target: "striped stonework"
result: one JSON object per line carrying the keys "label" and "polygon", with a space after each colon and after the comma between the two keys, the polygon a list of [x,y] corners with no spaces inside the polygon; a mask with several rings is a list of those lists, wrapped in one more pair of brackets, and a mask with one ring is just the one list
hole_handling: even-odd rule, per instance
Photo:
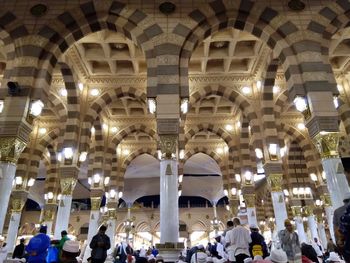
{"label": "striped stonework", "polygon": [[96,119],[104,108],[114,101],[116,99],[124,97],[130,97],[144,102],[146,101],[146,97],[145,93],[141,90],[130,87],[122,87],[118,88],[109,90],[104,93],[97,99],[93,102],[91,104],[88,111],[85,116],[84,119],[81,130],[80,147],[81,151],[84,151],[84,149],[88,149],[89,145],[89,139],[91,135],[91,130],[92,124]]}
{"label": "striped stonework", "polygon": [[59,133],[59,129],[57,128],[52,130],[45,135],[43,137],[31,140],[31,143],[25,149],[18,160],[16,174],[16,176],[22,176],[23,180],[31,178],[36,178],[37,176],[40,161],[43,157],[44,152],[45,152],[47,147],[58,137]]}
{"label": "striped stonework", "polygon": [[338,106],[338,111],[341,121],[342,121],[347,135],[350,136],[350,107],[348,103],[344,102],[345,101],[341,98],[338,98],[339,108]]}
{"label": "striped stonework", "polygon": [[[107,29],[117,32],[122,32],[126,37],[135,42],[142,49],[146,56],[148,65],[148,74],[152,75],[156,74],[156,67],[153,48],[153,38],[162,33],[162,29],[144,13],[139,10],[130,8],[125,4],[118,1],[97,0],[85,2],[73,9],[66,11],[44,25],[37,32],[37,46],[25,41],[18,46],[26,57],[31,57],[38,60],[37,66],[29,66],[25,69],[17,70],[14,68],[12,76],[17,78],[22,76],[27,72],[35,72],[35,83],[33,87],[36,90],[31,92],[33,98],[41,97],[45,101],[49,93],[49,89],[52,78],[52,72],[61,56],[78,40],[91,33]],[[154,81],[148,86],[156,85]]]}
{"label": "striped stonework", "polygon": [[60,187],[60,185],[58,173],[58,168],[57,155],[55,150],[53,146],[48,144],[47,149],[49,154],[50,154],[48,167],[47,171],[47,175],[45,179],[45,193],[52,192],[55,196],[59,193]]}
{"label": "striped stonework", "polygon": [[94,152],[93,167],[92,174],[100,174],[101,178],[104,178],[104,173],[103,175],[104,169],[103,170],[104,164],[104,140],[102,127],[101,122],[99,118],[98,117],[94,123],[95,132],[94,137]]}
{"label": "striped stonework", "polygon": [[78,92],[78,88],[74,79],[73,73],[68,65],[64,63],[59,63],[65,86],[67,93],[67,116],[64,134],[64,140],[62,146],[64,148],[68,147],[72,147],[73,149],[77,149],[79,145],[78,140],[79,140],[80,124],[80,101]]}

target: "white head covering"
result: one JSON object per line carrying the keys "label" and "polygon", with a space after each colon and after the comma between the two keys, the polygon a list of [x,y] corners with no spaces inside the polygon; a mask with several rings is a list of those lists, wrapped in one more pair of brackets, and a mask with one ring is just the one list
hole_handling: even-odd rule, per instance
{"label": "white head covering", "polygon": [[271,252],[269,259],[274,262],[279,263],[287,263],[288,261],[288,259],[286,253],[281,249],[273,249]]}
{"label": "white head covering", "polygon": [[142,257],[147,258],[146,254],[146,250],[143,248],[141,248],[139,253],[139,257]]}
{"label": "white head covering", "polygon": [[328,263],[329,261],[338,262],[342,262],[338,254],[334,252],[330,252],[330,255],[328,259]]}
{"label": "white head covering", "polygon": [[78,241],[68,240],[64,243],[62,250],[66,252],[73,253],[79,253],[79,243]]}
{"label": "white head covering", "polygon": [[204,246],[201,244],[196,247],[199,249],[204,249]]}
{"label": "white head covering", "polygon": [[249,257],[244,259],[244,263],[249,263],[253,261],[253,259]]}
{"label": "white head covering", "polygon": [[254,260],[263,260],[263,257],[260,255],[256,255],[254,258]]}

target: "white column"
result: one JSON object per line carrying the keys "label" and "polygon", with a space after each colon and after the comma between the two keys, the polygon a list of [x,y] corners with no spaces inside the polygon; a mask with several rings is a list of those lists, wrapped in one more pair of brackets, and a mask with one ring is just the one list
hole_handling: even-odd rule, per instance
{"label": "white column", "polygon": [[11,193],[13,183],[15,175],[16,167],[14,164],[10,163],[0,163],[0,234],[2,234],[3,229],[7,212],[7,210]]}
{"label": "white column", "polygon": [[47,227],[47,235],[51,236],[52,234],[52,230],[53,222],[51,221],[45,221],[44,223]]}
{"label": "white column", "polygon": [[333,222],[333,213],[334,215],[333,207],[331,206],[325,206],[325,211],[328,224],[330,233],[330,235],[334,243],[335,243],[335,236]]}
{"label": "white column", "polygon": [[8,230],[7,238],[6,241],[7,245],[8,253],[12,253],[14,250],[16,243],[19,225],[20,225],[21,213],[22,212],[12,212]]}
{"label": "white column", "polygon": [[106,234],[110,239],[111,244],[111,248],[107,251],[108,254],[113,253],[113,252],[115,248],[115,244],[116,226],[116,219],[112,218],[109,218],[107,222],[107,227]]}
{"label": "white column", "polygon": [[214,218],[217,218],[217,206],[216,208],[217,202],[216,201],[212,201],[213,210],[214,216]]}
{"label": "white column", "polygon": [[258,223],[256,213],[256,208],[254,207],[247,207],[247,211],[248,223],[249,225],[253,225],[258,226]]}
{"label": "white column", "polygon": [[350,191],[350,189],[345,174],[342,172],[343,170],[342,164],[340,158],[328,158],[326,159],[322,159],[323,168],[326,174],[327,186],[328,190],[330,194],[333,207],[335,209],[343,205],[343,199],[346,193]]}
{"label": "white column", "polygon": [[54,239],[61,239],[61,231],[65,230],[67,231],[68,230],[72,201],[72,196],[70,195],[62,195],[61,199],[59,203],[57,215],[56,219],[56,223],[54,235]]}
{"label": "white column", "polygon": [[90,243],[94,235],[96,235],[98,231],[99,224],[98,224],[100,216],[100,211],[98,210],[91,210],[90,215],[89,226],[88,230],[87,243],[86,249],[84,255],[83,262],[87,262],[87,260],[91,255]]}
{"label": "white column", "polygon": [[319,237],[320,237],[320,242],[321,242],[324,249],[327,247],[327,239],[324,225],[322,224],[324,223],[318,223],[317,225]]}
{"label": "white column", "polygon": [[311,235],[312,239],[316,238],[319,239],[317,228],[317,224],[315,218],[315,216],[313,215],[311,215],[307,217],[308,223],[308,227],[310,230]]}
{"label": "white column", "polygon": [[170,242],[177,243],[179,236],[179,222],[178,199],[178,169],[176,160],[161,160],[160,165],[160,232],[161,238],[160,243],[163,244],[166,242]]}
{"label": "white column", "polygon": [[276,222],[277,232],[284,229],[284,222],[288,217],[286,206],[283,193],[282,191],[278,192],[271,192],[271,194],[273,206]]}
{"label": "white column", "polygon": [[302,217],[298,216],[296,216],[294,220],[295,220],[295,224],[298,235],[299,236],[300,244],[304,242],[306,242],[307,238],[306,240],[306,234],[304,228],[303,221]]}

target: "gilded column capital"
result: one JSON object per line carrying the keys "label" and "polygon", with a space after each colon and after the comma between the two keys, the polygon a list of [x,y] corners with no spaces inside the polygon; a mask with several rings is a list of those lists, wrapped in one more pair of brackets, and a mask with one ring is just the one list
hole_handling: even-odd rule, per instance
{"label": "gilded column capital", "polygon": [[339,137],[339,132],[319,132],[313,139],[313,141],[320,154],[322,159],[329,158],[335,158],[339,157],[338,149]]}
{"label": "gilded column capital", "polygon": [[303,207],[303,209],[305,216],[310,216],[314,214],[313,211],[314,207],[313,209],[313,206],[307,206]]}
{"label": "gilded column capital", "polygon": [[293,216],[294,217],[301,217],[302,213],[302,209],[301,206],[292,206],[291,208]]}
{"label": "gilded column capital", "polygon": [[176,156],[177,146],[178,136],[176,135],[160,135],[159,147],[162,153],[165,157],[165,159],[170,159],[173,157],[171,156]]}
{"label": "gilded column capital", "polygon": [[55,211],[51,209],[45,209],[43,214],[43,218],[44,222],[50,222],[54,221]]}
{"label": "gilded column capital", "polygon": [[4,162],[16,164],[20,155],[26,146],[26,143],[16,137],[0,137],[0,159],[3,163]]}
{"label": "gilded column capital", "polygon": [[12,207],[11,211],[14,213],[21,213],[24,207],[26,199],[25,201],[25,199],[20,197],[15,197],[17,198],[13,198],[11,202]]}
{"label": "gilded column capital", "polygon": [[61,190],[61,194],[64,195],[72,195],[77,182],[77,179],[73,178],[61,178],[60,180]]}
{"label": "gilded column capital", "polygon": [[91,200],[91,210],[99,210],[100,208],[102,198],[100,197],[92,197],[90,198]]}
{"label": "gilded column capital", "polygon": [[244,197],[245,203],[247,207],[247,208],[251,208],[255,207],[255,194],[245,194]]}
{"label": "gilded column capital", "polygon": [[116,209],[109,209],[108,212],[108,218],[111,219],[117,219],[117,213]]}
{"label": "gilded column capital", "polygon": [[283,174],[269,174],[267,180],[272,192],[281,192],[282,190],[282,188]]}
{"label": "gilded column capital", "polygon": [[333,206],[332,205],[331,198],[329,194],[325,194],[320,196],[321,200],[322,201],[324,206],[327,207]]}

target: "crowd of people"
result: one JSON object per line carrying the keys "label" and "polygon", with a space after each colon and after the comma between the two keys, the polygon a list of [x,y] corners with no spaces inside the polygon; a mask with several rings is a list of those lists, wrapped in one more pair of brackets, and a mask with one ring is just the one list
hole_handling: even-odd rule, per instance
{"label": "crowd of people", "polygon": [[186,258],[180,258],[180,263],[186,262],[189,263],[203,263],[207,262],[220,263],[228,262],[243,263],[247,263],[251,262],[256,263],[318,263],[327,262],[334,263],[334,262],[341,263],[350,261],[343,261],[336,251],[336,247],[331,239],[325,250],[317,238],[308,244],[307,242],[300,243],[299,237],[290,220],[285,220],[285,229],[279,231],[276,240],[267,245],[257,226],[255,225],[250,225],[250,229],[242,226],[239,219],[236,218],[232,221],[228,221],[226,231],[221,235],[215,236],[215,244],[210,244],[205,248],[201,245],[188,249]]}
{"label": "crowd of people", "polygon": [[[334,263],[350,262],[350,192],[344,199],[344,205],[334,211],[334,230],[336,237],[336,245],[331,238],[325,247],[316,237],[311,243],[300,242],[299,237],[290,220],[285,220],[285,228],[277,233],[276,240],[267,245],[263,236],[256,225],[250,225],[249,229],[241,224],[240,219],[236,218],[227,222],[227,228],[222,235],[217,235],[213,244],[209,243],[206,247],[199,245],[181,252],[177,263],[205,263],[209,262],[216,263],[260,263],[321,263],[325,262]],[[61,240],[50,240],[46,226],[41,226],[39,233],[30,239],[29,243],[25,246],[25,240],[21,239],[19,244],[15,248],[12,254],[13,262],[46,263],[75,263],[82,262],[84,251],[82,252],[78,241],[69,240],[67,231],[61,231]],[[111,250],[111,242],[106,233],[107,227],[102,225],[97,233],[88,245],[91,250],[91,255],[86,261],[93,263],[102,263],[107,261],[107,251],[114,251],[109,255],[108,262],[121,263],[153,263],[164,262],[163,258],[158,254],[158,250],[154,248],[135,250],[125,242],[120,242]],[[0,247],[0,263],[6,262],[8,251],[5,242]]]}

